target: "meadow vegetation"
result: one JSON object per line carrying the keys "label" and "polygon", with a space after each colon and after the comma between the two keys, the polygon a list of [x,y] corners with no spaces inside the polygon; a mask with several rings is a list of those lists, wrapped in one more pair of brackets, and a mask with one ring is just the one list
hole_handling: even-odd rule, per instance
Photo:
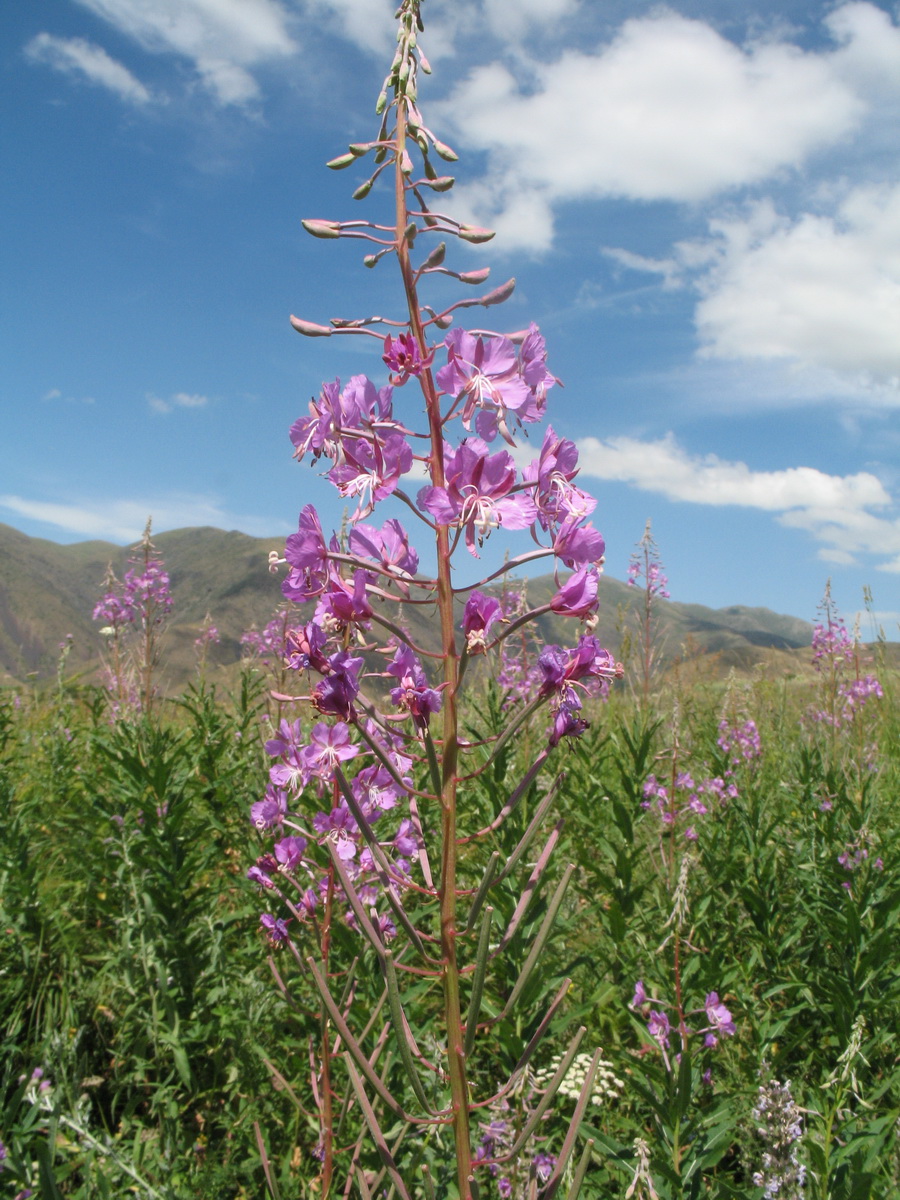
{"label": "meadow vegetation", "polygon": [[[835,722],[834,646],[812,684],[757,676],[681,686],[656,679],[647,698],[621,683],[590,710],[591,727],[565,751],[565,779],[555,804],[560,843],[523,920],[487,982],[482,1012],[503,1014],[551,905],[558,912],[511,1015],[493,1025],[491,1055],[479,1061],[473,1087],[486,1096],[516,1064],[555,994],[565,988],[547,1037],[502,1114],[485,1108],[476,1138],[502,1140],[533,1113],[573,1029],[586,1027],[581,1052],[600,1048],[603,1061],[578,1133],[594,1141],[581,1193],[586,1197],[803,1195],[818,1198],[893,1197],[900,1186],[897,927],[900,905],[899,735],[893,674],[847,662],[849,680],[878,673],[884,694]],[[321,1176],[320,1120],[310,1065],[324,1019],[312,979],[258,933],[260,900],[245,871],[260,849],[247,809],[264,792],[270,760],[263,745],[282,716],[262,669],[248,665],[238,692],[225,697],[202,680],[149,715],[111,721],[109,693],[60,683],[50,691],[8,690],[0,702],[0,898],[3,1182],[10,1195],[29,1186],[41,1196],[256,1197],[265,1189],[264,1166],[282,1196],[314,1195]],[[338,920],[331,926],[335,989],[353,989],[353,1011],[373,1014],[377,1036],[386,1017],[375,952],[357,932]],[[465,821],[487,825],[533,750],[527,729],[468,794]],[[575,1075],[536,1124],[525,1169],[556,1153],[568,1130]],[[333,1194],[341,1195],[364,1122],[352,1100],[336,1121]],[[488,847],[506,861],[536,811],[545,781],[539,779]],[[432,1164],[438,1195],[454,1195],[453,1179],[440,1179],[441,1127],[412,1139],[415,1166]],[[481,685],[477,736],[503,728],[505,692],[494,680]],[[527,1178],[510,1178],[511,1193],[484,1167],[481,1194],[527,1195]],[[404,1064],[383,1062],[394,1093],[412,1106]],[[362,1150],[373,1194],[389,1184],[374,1152]],[[507,920],[519,895],[507,882],[492,901]],[[477,887],[484,864],[462,857],[462,884]],[[716,1045],[705,1035],[680,1039],[681,1020],[690,1031],[712,1026]],[[441,1037],[425,1023],[415,1033],[424,1048]],[[438,1004],[424,995],[417,1012],[437,1018]],[[286,981],[286,996],[272,985],[272,969]]]}

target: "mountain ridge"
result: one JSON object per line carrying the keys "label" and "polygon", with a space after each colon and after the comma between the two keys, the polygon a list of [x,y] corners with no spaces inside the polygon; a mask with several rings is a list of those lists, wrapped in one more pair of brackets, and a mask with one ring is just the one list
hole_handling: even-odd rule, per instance
{"label": "mountain ridge", "polygon": [[[0,522],[0,683],[51,678],[56,670],[60,643],[73,634],[65,671],[94,676],[99,669],[102,640],[91,613],[101,594],[108,567],[121,579],[133,550],[95,539],[63,545],[30,536]],[[262,538],[203,525],[156,534],[153,541],[170,574],[174,606],[166,637],[163,685],[168,691],[183,687],[197,668],[195,642],[207,613],[220,632],[221,643],[209,649],[210,667],[229,667],[241,658],[241,634],[254,626],[262,628],[283,601],[278,580],[267,569],[270,550],[283,551],[284,538]],[[749,670],[762,661],[773,661],[784,670],[795,669],[812,636],[812,623],[758,607],[735,605],[716,610],[698,604],[661,600],[654,602],[659,621],[658,643],[664,667],[683,657],[704,657],[714,673]],[[600,580],[600,612],[596,635],[615,653],[620,651],[626,630],[633,629],[644,592],[605,575]],[[534,634],[544,641],[571,643],[576,636],[574,622],[548,614],[538,620]],[[556,587],[550,575],[527,579],[529,606],[547,603]],[[414,609],[409,624],[426,645],[434,641],[434,624],[425,610]]]}

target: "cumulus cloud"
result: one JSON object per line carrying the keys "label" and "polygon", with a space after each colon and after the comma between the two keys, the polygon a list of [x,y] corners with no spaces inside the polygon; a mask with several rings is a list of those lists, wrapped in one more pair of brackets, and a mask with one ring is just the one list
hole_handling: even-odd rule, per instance
{"label": "cumulus cloud", "polygon": [[807,531],[821,546],[818,556],[827,561],[851,564],[861,552],[881,558],[877,569],[900,572],[900,519],[886,511],[894,508],[892,498],[876,475],[866,472],[843,476],[829,475],[809,466],[770,471],[754,471],[746,463],[723,460],[714,455],[691,456],[670,436],[650,442],[622,436],[605,440],[588,437],[578,442],[583,475],[629,484],[672,500],[715,506],[734,505],[773,513],[782,525]]}
{"label": "cumulus cloud", "polygon": [[186,527],[207,526],[240,530],[253,536],[271,536],[284,523],[229,513],[215,496],[188,493],[171,493],[161,496],[150,496],[136,500],[128,499],[85,499],[71,504],[28,499],[15,495],[0,495],[0,507],[27,518],[88,538],[99,538],[122,542],[137,541],[146,525],[148,515],[152,515],[154,530],[158,532]]}
{"label": "cumulus cloud", "polygon": [[205,395],[180,392],[174,394],[168,399],[161,398],[151,393],[147,395],[148,404],[153,411],[163,415],[171,412],[176,408],[187,408],[192,409],[206,406],[210,400]]}
{"label": "cumulus cloud", "polygon": [[60,38],[44,32],[31,39],[25,47],[25,54],[31,61],[43,64],[65,74],[77,76],[113,92],[122,100],[135,105],[145,105],[151,101],[151,93],[124,65],[114,59],[100,46],[81,38]]}
{"label": "cumulus cloud", "polygon": [[791,221],[779,216],[770,204],[760,205],[746,218],[714,221],[711,226],[717,259],[701,281],[703,297],[695,310],[697,328],[705,355],[727,358],[789,359],[842,373],[869,376],[873,381],[897,385],[900,368],[900,185],[852,188],[831,216],[805,212]]}
{"label": "cumulus cloud", "polygon": [[[554,61],[530,63],[528,71],[496,62],[476,68],[455,89],[440,111],[440,123],[452,126],[460,142],[490,153],[489,177],[462,192],[462,205],[487,222],[503,226],[507,241],[543,250],[551,243],[553,207],[560,201],[609,197],[697,202],[799,166],[814,152],[837,143],[857,127],[867,109],[849,65],[879,54],[868,31],[869,4],[858,4],[829,30],[843,42],[838,49],[809,53],[783,40],[737,46],[705,23],[667,11],[625,21],[613,41],[593,52],[569,50]],[[506,205],[509,195],[524,207],[526,220],[511,219]]]}
{"label": "cumulus cloud", "polygon": [[221,105],[243,105],[258,98],[259,90],[250,68],[292,55],[296,49],[288,30],[288,13],[277,0],[77,0],[84,6],[152,53],[177,53],[192,63],[203,84]]}

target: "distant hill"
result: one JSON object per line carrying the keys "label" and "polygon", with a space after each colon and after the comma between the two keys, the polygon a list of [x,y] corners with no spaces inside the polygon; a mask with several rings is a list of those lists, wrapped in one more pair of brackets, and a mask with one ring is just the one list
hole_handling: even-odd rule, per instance
{"label": "distant hill", "polygon": [[[66,667],[67,674],[96,672],[102,641],[92,615],[109,565],[121,580],[131,551],[101,540],[65,545],[31,537],[0,523],[0,683],[53,676],[60,643],[71,632],[74,642]],[[278,579],[267,571],[269,550],[283,550],[283,538],[261,539],[202,526],[154,535],[154,542],[170,574],[175,608],[167,635],[163,686],[176,691],[191,677],[196,665],[195,641],[208,611],[220,632],[222,643],[210,649],[210,667],[227,667],[240,660],[240,635],[254,624],[262,628],[282,600]],[[761,608],[738,606],[715,610],[699,605],[660,600],[658,609],[663,663],[702,656],[711,671],[746,670],[765,660],[786,671],[806,662],[812,627],[808,622]],[[603,644],[618,653],[643,594],[612,577],[601,578],[598,634]],[[405,617],[414,636],[427,645],[435,643],[433,611],[421,606]],[[539,621],[539,636],[545,641],[572,643],[574,623],[547,615]],[[529,606],[547,602],[555,590],[551,576],[528,580]]]}

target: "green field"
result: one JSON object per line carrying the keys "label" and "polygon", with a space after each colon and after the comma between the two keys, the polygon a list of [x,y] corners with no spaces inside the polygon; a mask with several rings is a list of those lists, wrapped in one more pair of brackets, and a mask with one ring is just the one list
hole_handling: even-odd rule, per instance
{"label": "green field", "polygon": [[[535,846],[562,820],[560,839],[524,917],[491,964],[481,1010],[493,1022],[469,1063],[477,1100],[509,1075],[555,994],[570,981],[548,1031],[502,1114],[484,1107],[481,1120],[521,1130],[576,1030],[586,1028],[578,1054],[602,1050],[601,1083],[583,1114],[573,1164],[590,1138],[583,1197],[759,1197],[780,1171],[780,1195],[853,1200],[899,1194],[900,991],[897,925],[900,908],[900,750],[895,677],[875,661],[884,692],[837,726],[809,715],[832,704],[829,673],[789,681],[757,674],[729,684],[676,673],[643,704],[624,688],[591,710],[591,729],[557,753],[565,778]],[[235,694],[219,694],[201,681],[149,717],[110,723],[105,693],[62,683],[48,691],[9,690],[0,696],[1,1140],[6,1150],[2,1194],[219,1198],[265,1196],[266,1172],[281,1197],[321,1196],[320,1109],[309,1080],[328,1021],[310,975],[287,949],[271,952],[258,926],[267,902],[245,876],[262,847],[247,814],[267,784],[267,689],[262,674],[248,670]],[[330,983],[373,1053],[387,1021],[381,974],[370,944],[336,915],[327,948]],[[350,1159],[356,1151],[375,1197],[392,1192],[336,1052],[333,1058],[334,1195],[343,1195]],[[377,1114],[412,1194],[426,1196],[424,1165],[439,1197],[456,1194],[441,1126],[406,1127],[381,1106]],[[481,1168],[481,1196],[538,1194],[533,1162],[556,1154],[572,1123],[572,1075],[536,1124],[508,1184]],[[543,735],[540,714],[461,799],[461,833],[489,824]],[[461,883],[475,889],[493,849],[506,861],[550,784],[541,775],[509,820],[490,839],[461,847]],[[409,988],[405,1002],[424,1058],[443,1054],[439,996],[425,979]],[[378,1068],[407,1108],[416,1108],[404,1062],[388,1035]],[[494,888],[495,930],[507,924],[537,851],[530,851],[521,871]],[[480,715],[470,738],[503,730],[502,696],[491,684],[468,709]],[[721,721],[734,730],[755,723],[760,748],[719,745]],[[719,1002],[733,1021],[710,1047],[701,1034]],[[322,950],[314,928],[296,926],[297,959]],[[530,973],[522,974],[531,940],[547,935]],[[552,932],[544,917],[562,894]],[[514,1015],[501,1015],[516,988]]]}

